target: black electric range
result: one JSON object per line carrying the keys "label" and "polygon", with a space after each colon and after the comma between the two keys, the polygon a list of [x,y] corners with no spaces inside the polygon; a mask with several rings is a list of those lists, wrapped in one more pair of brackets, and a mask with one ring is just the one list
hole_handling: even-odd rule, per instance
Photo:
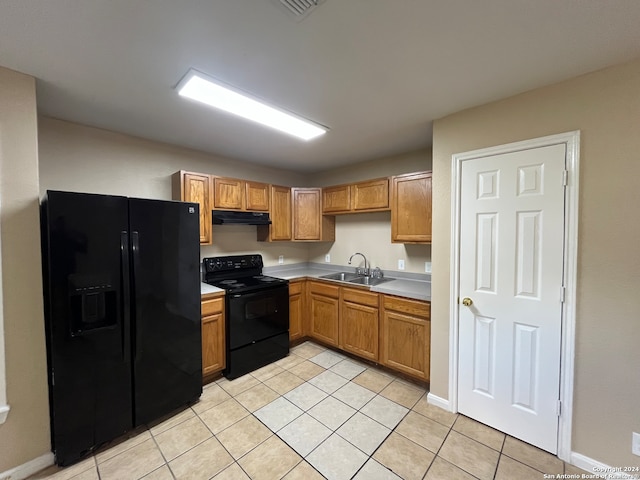
{"label": "black electric range", "polygon": [[225,290],[226,367],[223,373],[229,379],[236,378],[288,355],[289,351],[289,307],[288,280],[262,275],[263,261],[260,254],[204,258],[203,262],[204,270],[204,282]]}

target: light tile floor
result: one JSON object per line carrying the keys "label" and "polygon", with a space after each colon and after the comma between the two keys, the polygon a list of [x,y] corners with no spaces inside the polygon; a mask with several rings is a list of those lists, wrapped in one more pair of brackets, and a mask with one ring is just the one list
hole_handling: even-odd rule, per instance
{"label": "light tile floor", "polygon": [[35,475],[30,479],[83,480],[261,479],[270,480],[356,479],[361,480],[412,479],[497,479],[542,479],[544,474],[580,474],[585,472],[563,462],[556,457],[461,415],[453,414],[426,403],[426,389],[307,341],[294,348],[288,357],[233,381],[224,378],[206,386],[199,402],[163,422],[133,433],[128,438],[108,446],[80,463],[64,469],[52,467]]}

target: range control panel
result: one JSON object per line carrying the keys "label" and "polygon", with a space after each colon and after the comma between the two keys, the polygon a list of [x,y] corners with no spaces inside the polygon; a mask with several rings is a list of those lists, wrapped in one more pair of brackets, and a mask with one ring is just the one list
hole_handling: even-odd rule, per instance
{"label": "range control panel", "polygon": [[253,255],[240,255],[204,258],[203,262],[205,273],[222,272],[226,272],[238,270],[261,270],[263,266],[262,256],[258,254]]}

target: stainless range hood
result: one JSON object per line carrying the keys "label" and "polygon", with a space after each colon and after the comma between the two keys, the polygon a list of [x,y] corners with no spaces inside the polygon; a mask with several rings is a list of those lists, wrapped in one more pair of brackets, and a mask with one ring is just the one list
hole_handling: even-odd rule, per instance
{"label": "stainless range hood", "polygon": [[227,210],[212,210],[212,223],[218,225],[231,224],[236,225],[240,224],[249,225],[267,225],[272,223],[268,213],[254,212],[226,211]]}

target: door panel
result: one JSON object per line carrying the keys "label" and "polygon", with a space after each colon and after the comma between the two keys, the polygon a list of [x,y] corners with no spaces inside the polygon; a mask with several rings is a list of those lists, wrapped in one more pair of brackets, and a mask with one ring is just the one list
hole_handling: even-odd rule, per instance
{"label": "door panel", "polygon": [[126,252],[121,249],[122,239],[126,249],[128,222],[127,199],[122,197],[49,191],[43,206],[42,240],[43,244],[45,309],[53,448],[57,464],[66,465],[74,462],[96,445],[117,438],[132,427],[131,367],[126,296],[124,281],[128,265]]}
{"label": "door panel", "polygon": [[198,211],[196,204],[152,200],[130,199],[129,206],[132,247],[134,318],[134,417],[136,426],[152,421],[197,398],[201,394],[202,369],[200,274]]}
{"label": "door panel", "polygon": [[463,161],[462,167],[460,233],[460,296],[472,299],[472,305],[459,307],[459,412],[556,454],[557,444],[561,324],[562,305],[560,296],[563,276],[564,193],[563,178],[566,146],[562,144]]}

